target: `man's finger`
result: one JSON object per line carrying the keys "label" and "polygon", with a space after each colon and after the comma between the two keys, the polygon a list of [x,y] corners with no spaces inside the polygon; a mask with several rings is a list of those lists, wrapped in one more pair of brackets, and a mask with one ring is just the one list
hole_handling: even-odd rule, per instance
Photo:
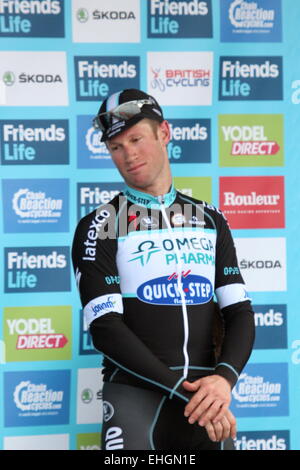
{"label": "man's finger", "polygon": [[215,428],[211,422],[208,422],[206,426],[206,430],[209,438],[211,441],[216,442],[217,439],[215,431]]}
{"label": "man's finger", "polygon": [[202,416],[199,424],[202,426],[206,425],[208,421],[212,421],[214,425],[215,424],[222,420],[226,412],[227,406],[222,401],[218,400],[217,400],[212,403],[212,404]]}

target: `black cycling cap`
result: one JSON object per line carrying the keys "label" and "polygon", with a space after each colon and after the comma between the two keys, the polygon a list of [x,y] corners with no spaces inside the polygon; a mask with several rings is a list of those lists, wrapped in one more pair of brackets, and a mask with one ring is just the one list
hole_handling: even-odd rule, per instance
{"label": "black cycling cap", "polygon": [[138,89],[127,89],[113,94],[105,100],[103,102],[96,116],[93,121],[94,127],[102,131],[101,141],[105,141],[113,137],[126,130],[140,121],[145,118],[152,119],[162,123],[164,119],[162,109],[153,97]]}

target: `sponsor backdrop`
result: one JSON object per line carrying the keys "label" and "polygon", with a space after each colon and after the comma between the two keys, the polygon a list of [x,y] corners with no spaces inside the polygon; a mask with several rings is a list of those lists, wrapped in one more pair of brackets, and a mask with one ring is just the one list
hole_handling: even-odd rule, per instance
{"label": "sponsor backdrop", "polygon": [[[243,274],[254,305],[257,331],[254,351],[233,392],[232,409],[238,419],[237,450],[300,449],[300,394],[299,235],[299,203],[300,49],[299,40],[300,5],[293,0],[108,0],[0,0],[0,131],[1,201],[0,303],[2,318],[0,329],[0,449],[73,449],[88,450],[100,448],[102,388],[101,357],[94,350],[83,318],[70,262],[70,246],[77,221],[100,204],[107,202],[122,189],[123,184],[97,131],[92,128],[91,120],[106,95],[125,87],[139,87],[156,96],[171,124],[172,133],[169,154],[176,185],[183,193],[204,199],[223,210],[232,228]],[[119,447],[111,441],[111,450]]]}

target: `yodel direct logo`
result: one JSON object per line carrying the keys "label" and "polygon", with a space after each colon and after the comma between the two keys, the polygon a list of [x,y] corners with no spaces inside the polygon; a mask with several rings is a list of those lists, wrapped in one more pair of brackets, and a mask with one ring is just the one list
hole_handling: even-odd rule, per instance
{"label": "yodel direct logo", "polygon": [[178,285],[176,272],[169,276],[163,276],[146,282],[139,286],[137,290],[137,297],[143,302],[161,305],[179,305],[183,303],[183,299],[188,304],[201,304],[209,302],[213,295],[213,290],[211,282],[206,278],[201,276],[190,274],[190,270],[182,275],[182,289]]}
{"label": "yodel direct logo", "polygon": [[219,87],[219,100],[283,100],[283,82],[282,57],[276,56],[269,57],[257,56],[236,56],[234,57],[230,56],[224,57],[220,57],[220,69],[219,74],[220,78]]}
{"label": "yodel direct logo", "polygon": [[96,101],[103,100],[109,95],[125,88],[139,88],[140,78],[140,57],[117,57],[81,56],[75,58],[76,94],[77,101]]}
{"label": "yodel direct logo", "polygon": [[36,164],[69,164],[69,126],[67,120],[57,120],[53,121],[47,120],[27,120],[19,121],[0,121],[0,144],[1,162],[3,165]]}
{"label": "yodel direct logo", "polygon": [[4,309],[4,334],[6,346],[6,358],[8,362],[47,360],[66,360],[71,359],[71,322],[72,314],[71,307],[67,306],[45,306],[35,307],[8,307]]}
{"label": "yodel direct logo", "polygon": [[177,2],[166,0],[148,0],[148,37],[157,38],[181,38],[212,37],[212,13],[211,0],[202,1],[196,0],[189,0]]}
{"label": "yodel direct logo", "polygon": [[283,115],[279,114],[229,114],[229,115],[219,115],[219,146],[220,162],[221,166],[282,166],[284,162],[284,141],[283,130],[284,124]]}
{"label": "yodel direct logo", "polygon": [[64,37],[64,4],[63,0],[41,0],[37,1],[31,0],[0,0],[0,37]]}

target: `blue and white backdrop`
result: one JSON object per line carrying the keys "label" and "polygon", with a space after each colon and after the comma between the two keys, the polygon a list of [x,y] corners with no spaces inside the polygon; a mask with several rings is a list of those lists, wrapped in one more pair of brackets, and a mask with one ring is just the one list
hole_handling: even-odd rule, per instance
{"label": "blue and white backdrop", "polygon": [[257,333],[254,351],[233,392],[232,409],[238,419],[237,450],[300,449],[300,395],[299,234],[300,230],[299,205],[300,46],[299,41],[300,5],[293,0],[88,0],[0,0],[0,127],[1,195],[0,307],[3,319],[0,326],[0,449],[99,449],[101,389],[100,357],[93,349],[83,320],[70,262],[70,245],[78,219],[115,195],[122,187],[122,182],[96,132],[91,128],[91,119],[107,95],[122,88],[138,87],[156,96],[171,124],[173,138],[168,150],[176,185],[184,192],[206,200],[222,208],[232,228],[243,274],[254,304]]}

